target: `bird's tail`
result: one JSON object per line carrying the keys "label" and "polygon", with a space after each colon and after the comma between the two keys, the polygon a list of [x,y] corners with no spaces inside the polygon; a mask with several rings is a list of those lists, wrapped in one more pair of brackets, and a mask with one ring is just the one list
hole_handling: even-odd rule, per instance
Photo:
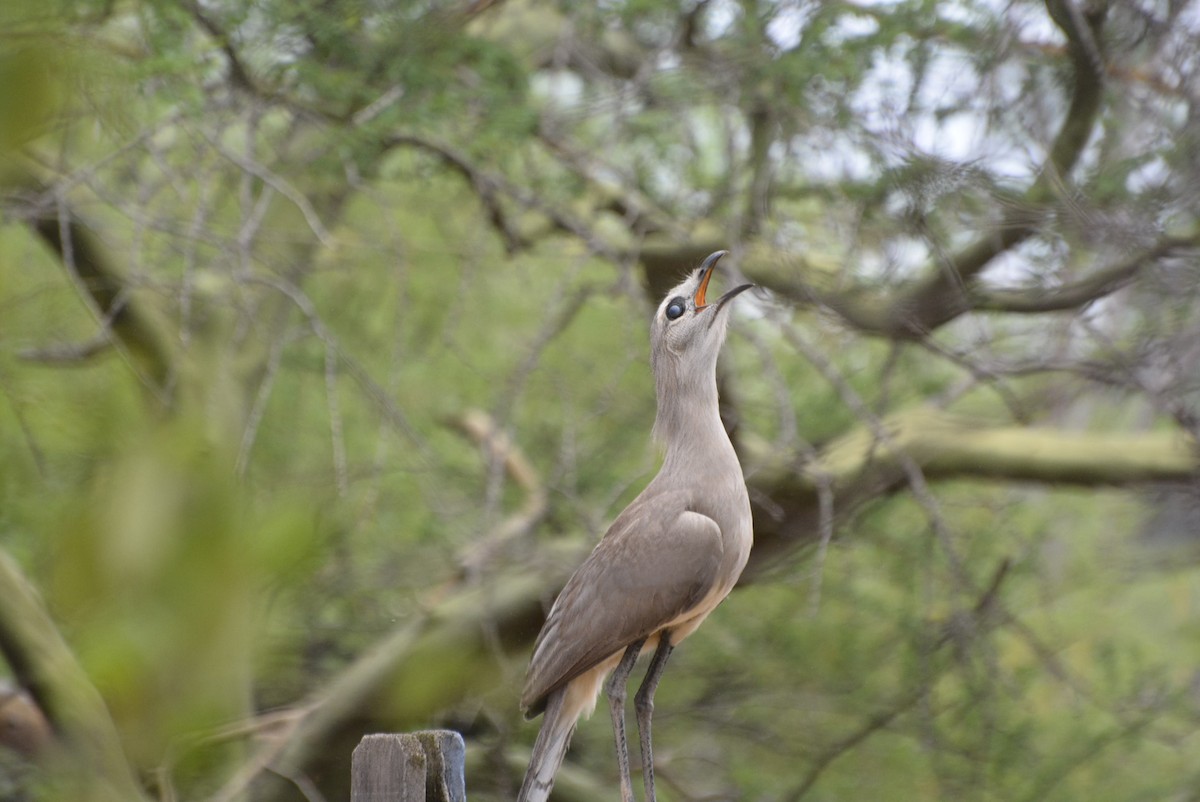
{"label": "bird's tail", "polygon": [[555,776],[563,761],[579,717],[579,711],[567,709],[565,689],[559,689],[550,695],[544,713],[544,720],[534,745],[531,759],[516,802],[547,802]]}

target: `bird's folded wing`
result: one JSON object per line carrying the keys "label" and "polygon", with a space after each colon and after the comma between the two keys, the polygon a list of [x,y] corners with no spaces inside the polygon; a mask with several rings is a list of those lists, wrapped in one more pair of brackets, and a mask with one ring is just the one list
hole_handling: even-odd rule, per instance
{"label": "bird's folded wing", "polygon": [[536,645],[522,696],[522,706],[532,714],[539,711],[546,695],[643,637],[648,636],[697,605],[717,583],[723,549],[720,529],[713,519],[677,504],[665,504],[661,496],[655,504],[632,505],[617,520],[586,561],[574,572],[556,601]]}

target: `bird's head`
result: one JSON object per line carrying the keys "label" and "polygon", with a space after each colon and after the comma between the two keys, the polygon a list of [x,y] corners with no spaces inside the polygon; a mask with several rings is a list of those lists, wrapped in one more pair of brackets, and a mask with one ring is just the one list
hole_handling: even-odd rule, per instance
{"label": "bird's head", "polygon": [[737,286],[711,302],[707,295],[709,284],[719,260],[729,252],[722,250],[712,254],[682,282],[668,292],[656,311],[651,327],[652,360],[657,372],[667,360],[677,368],[688,372],[700,371],[714,363],[725,336],[731,299],[754,285],[748,284]]}

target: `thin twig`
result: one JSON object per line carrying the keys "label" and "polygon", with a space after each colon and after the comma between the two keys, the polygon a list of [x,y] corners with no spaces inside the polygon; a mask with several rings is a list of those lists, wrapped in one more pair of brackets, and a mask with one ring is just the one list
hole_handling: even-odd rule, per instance
{"label": "thin twig", "polygon": [[328,230],[322,221],[319,214],[308,198],[288,181],[251,157],[235,153],[226,147],[217,139],[202,131],[201,136],[221,155],[240,169],[258,178],[292,203],[298,209],[313,233],[322,245],[329,245],[331,238]]}
{"label": "thin twig", "polygon": [[243,476],[248,466],[249,458],[280,366],[285,348],[293,339],[292,333],[288,332],[276,338],[272,343],[260,382],[243,431],[235,464],[235,475]]}
{"label": "thin twig", "polygon": [[895,442],[880,418],[871,411],[865,402],[827,357],[808,343],[790,323],[781,320],[781,329],[787,341],[802,354],[837,392],[843,401],[871,432],[875,441],[890,448],[904,473],[914,497],[925,511],[931,527],[945,554],[957,582],[965,589],[972,587],[970,577],[953,543],[938,504],[919,465]]}
{"label": "thin twig", "polygon": [[330,344],[326,343],[324,358],[324,373],[326,393],[326,404],[330,419],[329,423],[334,470],[338,495],[343,496],[348,492],[347,459],[343,430],[343,422],[338,401],[337,382],[337,354]]}

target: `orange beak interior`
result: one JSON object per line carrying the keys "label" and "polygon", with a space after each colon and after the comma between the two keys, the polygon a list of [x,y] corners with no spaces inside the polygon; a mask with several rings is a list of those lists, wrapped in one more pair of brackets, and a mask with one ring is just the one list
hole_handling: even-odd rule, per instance
{"label": "orange beak interior", "polygon": [[694,297],[696,310],[702,308],[706,305],[706,291],[710,280],[715,270],[716,264],[715,259],[713,264],[709,267],[703,277]]}

